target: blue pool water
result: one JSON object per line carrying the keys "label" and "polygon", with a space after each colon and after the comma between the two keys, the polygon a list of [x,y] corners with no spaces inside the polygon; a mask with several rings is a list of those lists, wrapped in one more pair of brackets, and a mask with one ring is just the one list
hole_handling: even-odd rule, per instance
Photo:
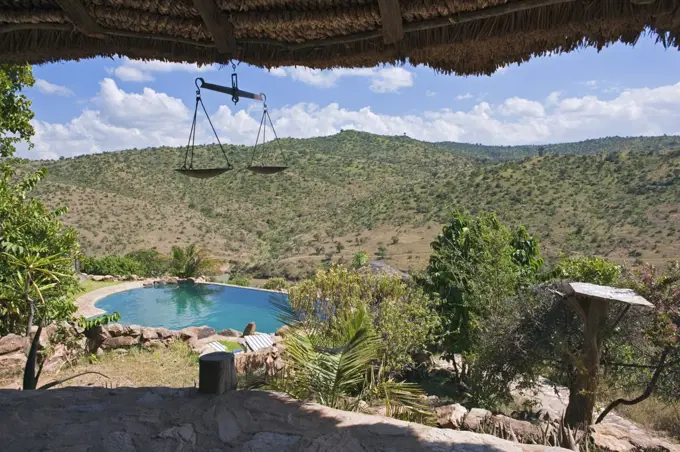
{"label": "blue pool water", "polygon": [[272,333],[282,325],[277,318],[276,310],[272,307],[272,302],[287,302],[287,295],[267,291],[208,284],[184,284],[134,289],[107,296],[96,303],[96,307],[104,310],[108,313],[117,312],[121,315],[120,323],[172,329],[180,329],[190,326],[207,325],[217,330],[232,328],[242,331],[249,321],[256,322],[256,329],[261,332]]}

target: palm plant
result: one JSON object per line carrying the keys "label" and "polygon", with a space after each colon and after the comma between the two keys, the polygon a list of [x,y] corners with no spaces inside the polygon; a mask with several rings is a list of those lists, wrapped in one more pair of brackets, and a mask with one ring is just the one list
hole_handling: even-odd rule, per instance
{"label": "palm plant", "polygon": [[220,261],[210,256],[210,250],[203,248],[198,248],[195,243],[189,245],[185,248],[173,246],[171,253],[172,257],[171,268],[176,275],[183,278],[194,277],[206,274],[216,274],[219,270]]}
{"label": "palm plant", "polygon": [[310,400],[334,408],[353,411],[358,411],[365,403],[372,404],[379,403],[385,405],[387,416],[425,423],[433,423],[431,410],[425,402],[423,390],[417,385],[388,378],[381,361],[379,339],[372,329],[370,318],[364,309],[357,309],[349,313],[340,314],[336,319],[336,327],[331,333],[305,329],[291,321],[296,314],[284,305],[277,305],[281,318],[292,328],[284,341],[285,347],[286,367],[268,386],[302,400]]}

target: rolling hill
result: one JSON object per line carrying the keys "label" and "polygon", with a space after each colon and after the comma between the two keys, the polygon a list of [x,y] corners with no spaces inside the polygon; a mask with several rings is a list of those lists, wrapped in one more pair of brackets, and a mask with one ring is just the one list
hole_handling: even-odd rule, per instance
{"label": "rolling hill", "polygon": [[[546,146],[496,147],[450,143],[426,143],[403,137],[387,137],[348,130],[333,136],[309,139],[285,139],[280,141],[292,168],[281,174],[265,176],[239,170],[206,181],[188,178],[173,171],[183,161],[183,149],[165,147],[120,151],[59,160],[31,162],[28,167],[47,166],[49,175],[37,194],[52,207],[67,205],[70,209],[65,221],[78,229],[86,254],[112,254],[153,247],[166,252],[172,245],[198,242],[231,261],[268,263],[271,271],[293,275],[310,270],[322,259],[348,259],[360,248],[372,253],[383,247],[388,261],[403,269],[424,267],[429,253],[429,244],[451,210],[494,211],[510,225],[524,224],[541,239],[544,252],[551,258],[563,253],[597,254],[619,259],[640,258],[657,263],[680,257],[680,137],[612,138]],[[195,166],[209,166],[218,162],[214,145],[199,150]],[[232,145],[228,150],[236,168],[245,167],[250,148]]]}

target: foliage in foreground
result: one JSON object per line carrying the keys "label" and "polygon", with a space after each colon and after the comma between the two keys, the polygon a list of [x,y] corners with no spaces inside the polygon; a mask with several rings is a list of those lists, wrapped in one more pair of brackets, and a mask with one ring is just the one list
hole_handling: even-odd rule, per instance
{"label": "foliage in foreground", "polygon": [[[442,298],[438,308],[441,324],[440,346],[444,357],[453,361],[461,382],[467,380],[478,349],[494,335],[494,325],[489,320],[492,315],[505,311],[507,299],[513,296],[519,288],[524,287],[536,281],[543,262],[536,239],[522,227],[513,234],[493,213],[476,216],[462,212],[454,212],[449,222],[431,245],[432,252],[427,270],[418,280],[429,293]],[[462,369],[458,365],[454,357],[462,354]]]}
{"label": "foliage in foreground", "polygon": [[335,327],[332,334],[327,331],[311,331],[300,328],[299,324],[291,324],[292,328],[284,341],[286,368],[269,383],[270,388],[285,392],[298,399],[309,400],[334,408],[358,412],[366,404],[383,404],[386,408],[386,415],[402,419],[432,424],[432,412],[425,402],[424,394],[418,386],[411,383],[398,382],[389,377],[383,367],[380,341],[373,331],[372,321],[363,306],[351,311],[345,311],[336,318]]}
{"label": "foliage in foreground", "polygon": [[[680,266],[672,264],[662,273],[652,267],[645,265],[628,272],[623,280],[618,280],[615,284],[630,287],[654,304],[653,310],[640,307],[629,308],[619,303],[610,303],[606,323],[601,331],[602,351],[599,364],[601,371],[599,389],[595,396],[598,403],[605,408],[598,418],[599,422],[616,406],[637,404],[652,396],[659,400],[672,403],[680,398],[680,333]],[[520,291],[518,295],[507,300],[507,306],[502,315],[493,315],[489,320],[494,326],[496,337],[480,348],[478,363],[483,371],[474,373],[475,392],[476,398],[488,406],[497,406],[511,399],[510,388],[514,381],[522,387],[533,387],[541,376],[548,376],[554,382],[572,389],[583,366],[580,353],[583,345],[582,320],[556,292],[561,290],[561,280],[555,282]],[[564,266],[574,269],[567,280],[614,283],[612,278],[621,271],[615,264],[592,258],[572,259]],[[611,400],[622,393],[631,396]]]}
{"label": "foliage in foreground", "polygon": [[311,334],[316,334],[330,338],[342,337],[343,326],[339,319],[357,310],[366,310],[370,319],[370,330],[380,338],[379,349],[385,370],[389,374],[401,371],[412,362],[411,354],[423,350],[431,341],[438,322],[434,302],[419,288],[406,283],[400,278],[381,275],[361,274],[335,265],[327,270],[321,270],[313,277],[291,288],[289,292],[289,302],[292,313],[285,323],[297,322],[298,328]]}
{"label": "foliage in foreground", "polygon": [[0,103],[2,114],[0,114],[0,158],[11,157],[15,151],[15,144],[22,142],[28,142],[35,132],[30,122],[34,116],[31,107],[31,103],[22,91],[26,88],[33,86],[35,80],[32,74],[32,69],[30,65],[14,65],[0,64]]}
{"label": "foliage in foreground", "polygon": [[77,288],[77,282],[73,276],[73,263],[79,251],[76,233],[72,228],[64,226],[59,219],[66,209],[49,212],[41,201],[29,198],[29,194],[45,175],[44,169],[18,179],[13,168],[6,162],[1,162],[0,167],[0,247],[0,335],[12,333],[26,334],[32,325],[67,320],[76,309],[71,296]]}

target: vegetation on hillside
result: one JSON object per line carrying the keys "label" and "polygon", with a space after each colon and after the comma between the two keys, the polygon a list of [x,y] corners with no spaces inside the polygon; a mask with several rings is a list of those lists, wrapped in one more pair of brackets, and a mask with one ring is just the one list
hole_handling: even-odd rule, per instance
{"label": "vegetation on hillside", "polygon": [[[429,244],[451,210],[492,211],[511,227],[523,224],[542,241],[547,260],[555,260],[561,254],[594,254],[622,260],[640,259],[660,264],[680,255],[680,202],[680,139],[672,137],[591,140],[587,142],[546,146],[545,154],[502,161],[486,146],[493,158],[483,161],[469,156],[463,145],[422,143],[405,137],[385,137],[347,130],[331,137],[281,140],[291,159],[291,168],[282,174],[264,176],[238,170],[207,181],[188,178],[172,171],[181,161],[182,150],[164,147],[92,155],[28,165],[46,165],[50,174],[39,192],[40,197],[51,206],[68,204],[71,208],[65,220],[79,230],[83,250],[89,255],[122,254],[139,249],[155,248],[167,254],[172,246],[185,246],[195,242],[222,257],[261,268],[261,277],[282,276],[295,279],[312,273],[321,261],[348,262],[360,248],[401,268],[423,269],[427,262]],[[209,166],[218,156],[213,146],[197,151],[198,166]],[[250,148],[233,145],[230,150],[237,168],[244,165]],[[506,156],[526,156],[515,147],[502,149]]]}

